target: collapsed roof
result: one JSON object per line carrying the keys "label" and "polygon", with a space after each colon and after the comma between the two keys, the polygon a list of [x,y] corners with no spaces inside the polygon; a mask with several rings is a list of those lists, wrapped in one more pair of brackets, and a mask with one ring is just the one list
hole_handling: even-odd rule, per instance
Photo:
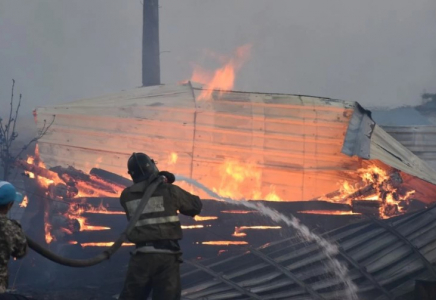
{"label": "collapsed roof", "polygon": [[[250,248],[246,253],[225,258],[219,257],[205,261],[188,261],[183,265],[182,282],[184,299],[206,299],[213,300],[236,299],[274,299],[305,300],[315,299],[324,300],[348,299],[346,289],[342,283],[343,279],[333,275],[326,250],[311,242],[303,241],[295,236],[290,238],[270,243],[260,248]],[[436,259],[436,241],[435,220],[436,207],[386,220],[370,219],[334,230],[322,236],[340,247],[335,257],[347,266],[349,279],[356,285],[359,299],[371,299],[380,300],[393,299],[413,291],[416,279],[431,280],[436,277],[436,270],[434,266]]]}
{"label": "collapsed roof", "polygon": [[436,184],[436,174],[430,167],[388,134],[372,120],[370,113],[355,102],[297,95],[252,93],[231,91],[209,91],[188,83],[182,85],[139,88],[110,95],[50,106],[37,109],[38,128],[42,128],[44,119],[48,121],[56,114],[55,122],[47,133],[38,143],[41,157],[47,166],[73,166],[86,172],[96,166],[127,177],[126,162],[132,152],[145,152],[158,161],[160,169],[175,169],[167,159],[171,153],[178,153],[176,173],[193,178],[212,188],[220,181],[220,175],[216,170],[227,158],[257,166],[261,169],[261,190],[266,190],[273,185],[281,199],[291,201],[312,199],[332,191],[340,180],[347,179],[368,160],[377,161],[408,174],[414,184]]}

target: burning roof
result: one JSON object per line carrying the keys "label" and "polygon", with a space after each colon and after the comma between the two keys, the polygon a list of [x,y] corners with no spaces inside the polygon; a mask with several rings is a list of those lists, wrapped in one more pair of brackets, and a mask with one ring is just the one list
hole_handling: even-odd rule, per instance
{"label": "burning roof", "polygon": [[[375,124],[370,115],[358,103],[306,96],[219,91],[204,93],[204,89],[188,83],[177,86],[164,86],[143,88],[108,96],[37,109],[38,126],[51,115],[56,114],[55,122],[47,133],[38,143],[37,156],[21,163],[40,195],[39,210],[44,212],[43,228],[46,243],[88,249],[109,246],[114,239],[113,231],[123,226],[125,220],[117,199],[123,187],[129,184],[125,168],[127,159],[133,151],[144,151],[158,161],[158,167],[198,181],[221,196],[236,199],[265,200],[269,206],[287,214],[298,212],[302,220],[325,219],[327,215],[343,220],[356,220],[368,214],[386,219],[413,210],[414,199],[427,205],[436,199],[436,175],[429,167]],[[227,206],[226,202],[212,201],[211,207],[223,206],[195,219],[183,223],[185,229],[193,233],[185,239],[195,249],[214,248],[214,255],[232,254],[231,248],[245,250],[254,245],[255,239],[274,240],[273,236],[286,234],[289,230],[281,225],[264,222],[253,211]],[[186,190],[203,195],[193,186],[185,185]],[[220,237],[211,238],[210,231],[221,231]],[[35,205],[35,195],[29,199],[29,206]],[[227,289],[226,283],[218,288]],[[292,206],[299,209],[288,210]]]}
{"label": "burning roof", "polygon": [[436,183],[436,175],[428,166],[379,127],[358,103],[323,98],[294,95],[252,93],[229,91],[212,91],[207,99],[198,100],[204,89],[189,83],[176,86],[162,86],[142,88],[111,95],[37,109],[38,126],[51,115],[56,114],[56,120],[46,135],[39,141],[40,155],[47,166],[72,166],[85,172],[96,166],[127,177],[125,166],[128,156],[134,151],[144,151],[157,160],[159,168],[173,170],[177,160],[177,173],[198,180],[223,195],[235,198],[294,201],[314,199],[340,188],[343,182],[357,183],[362,180],[355,170],[369,167],[367,158],[389,173],[393,170],[399,171],[410,190],[425,191],[423,198],[431,198],[436,195],[431,186]]}

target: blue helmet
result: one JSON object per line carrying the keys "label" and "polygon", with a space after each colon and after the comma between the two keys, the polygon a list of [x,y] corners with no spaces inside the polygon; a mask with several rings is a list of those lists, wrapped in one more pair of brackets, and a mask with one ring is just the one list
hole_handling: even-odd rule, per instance
{"label": "blue helmet", "polygon": [[12,202],[16,202],[20,203],[23,199],[23,195],[17,192],[16,191],[15,187],[10,183],[5,181],[0,181],[0,205],[4,205],[8,204]]}

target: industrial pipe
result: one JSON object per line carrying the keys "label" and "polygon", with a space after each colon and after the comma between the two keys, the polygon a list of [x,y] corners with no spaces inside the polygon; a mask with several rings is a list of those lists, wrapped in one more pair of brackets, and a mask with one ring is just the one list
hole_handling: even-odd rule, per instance
{"label": "industrial pipe", "polygon": [[29,247],[44,257],[52,261],[65,266],[74,267],[87,267],[92,266],[98,264],[103,261],[108,259],[119,249],[129,234],[135,226],[140,216],[144,210],[147,204],[149,199],[156,189],[164,180],[164,176],[160,176],[152,182],[146,190],[143,196],[139,205],[125,230],[115,242],[112,246],[108,248],[98,255],[94,257],[87,259],[72,259],[63,257],[58,255],[54,253],[42,246],[37,243],[30,238],[26,236]]}

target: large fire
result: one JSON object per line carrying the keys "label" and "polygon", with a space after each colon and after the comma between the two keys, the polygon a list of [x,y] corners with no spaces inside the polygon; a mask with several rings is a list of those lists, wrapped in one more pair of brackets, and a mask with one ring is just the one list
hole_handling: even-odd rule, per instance
{"label": "large fire", "polygon": [[[97,231],[110,230],[111,227],[88,224],[88,219],[81,214],[87,213],[94,214],[125,214],[121,211],[110,211],[101,203],[96,207],[88,203],[83,197],[117,197],[121,192],[123,187],[118,185],[106,182],[95,176],[82,173],[74,169],[63,169],[57,172],[47,170],[45,165],[39,157],[38,145],[36,148],[34,157],[28,157],[27,162],[27,169],[24,173],[30,178],[35,179],[37,183],[45,192],[45,198],[53,201],[45,201],[44,215],[45,241],[49,243],[72,233],[79,231]],[[74,199],[82,198],[82,203],[77,203]]]}
{"label": "large fire", "polygon": [[199,96],[197,100],[209,100],[214,90],[220,90],[218,91],[228,90],[232,90],[234,86],[235,76],[237,71],[241,68],[245,61],[249,58],[251,50],[251,45],[243,45],[245,46],[238,47],[233,57],[229,58],[222,58],[221,61],[225,65],[219,68],[214,72],[210,72],[205,70],[199,66],[195,65],[193,74],[191,78],[192,82],[197,82],[205,85],[206,87]]}
{"label": "large fire", "polygon": [[354,184],[345,180],[341,182],[339,190],[331,194],[319,198],[319,200],[341,203],[345,203],[353,206],[360,204],[355,201],[375,201],[379,202],[379,215],[384,218],[388,218],[395,215],[405,212],[409,204],[410,198],[415,192],[414,190],[407,190],[401,186],[402,180],[399,172],[393,171],[389,172],[375,165],[370,165],[356,171],[361,179],[360,182]]}
{"label": "large fire", "polygon": [[[72,168],[62,168],[58,167],[48,170],[38,156],[38,148],[36,148],[36,157],[28,157],[25,173],[31,178],[35,180],[45,193],[46,198],[52,201],[45,201],[45,210],[44,214],[46,243],[61,240],[66,236],[77,232],[92,231],[103,232],[112,228],[90,223],[88,217],[93,214],[112,215],[123,215],[124,211],[108,209],[108,204],[101,200],[100,204],[87,202],[88,197],[98,200],[97,197],[108,198],[118,197],[124,187],[114,183],[110,183],[94,175],[86,174]],[[307,210],[299,212],[309,214],[350,215],[361,214],[356,208],[360,206],[364,209],[376,209],[380,217],[387,218],[404,212],[407,208],[410,198],[414,191],[405,189],[401,184],[402,180],[399,172],[382,168],[375,165],[370,165],[357,171],[359,180],[341,182],[337,191],[321,197],[318,200],[347,204],[352,210]],[[227,197],[237,200],[285,201],[278,194],[274,186],[262,186],[262,168],[252,163],[239,161],[232,159],[227,159],[216,168],[221,179],[212,189],[222,197]],[[237,226],[233,234],[234,237],[245,237],[247,230],[278,230],[281,226]],[[200,244],[225,246],[234,245],[246,245],[245,241],[207,241]],[[252,214],[257,212],[252,210],[222,210],[222,214]],[[87,243],[81,243],[82,247],[98,247],[110,245],[110,242],[100,243],[91,241]],[[178,160],[178,153],[170,153],[166,162],[168,166],[176,164]],[[217,220],[217,216],[197,216],[193,219],[198,222]],[[212,226],[203,224],[194,225],[183,225],[182,229],[201,229]],[[20,206],[25,207],[28,201],[27,196]]]}

